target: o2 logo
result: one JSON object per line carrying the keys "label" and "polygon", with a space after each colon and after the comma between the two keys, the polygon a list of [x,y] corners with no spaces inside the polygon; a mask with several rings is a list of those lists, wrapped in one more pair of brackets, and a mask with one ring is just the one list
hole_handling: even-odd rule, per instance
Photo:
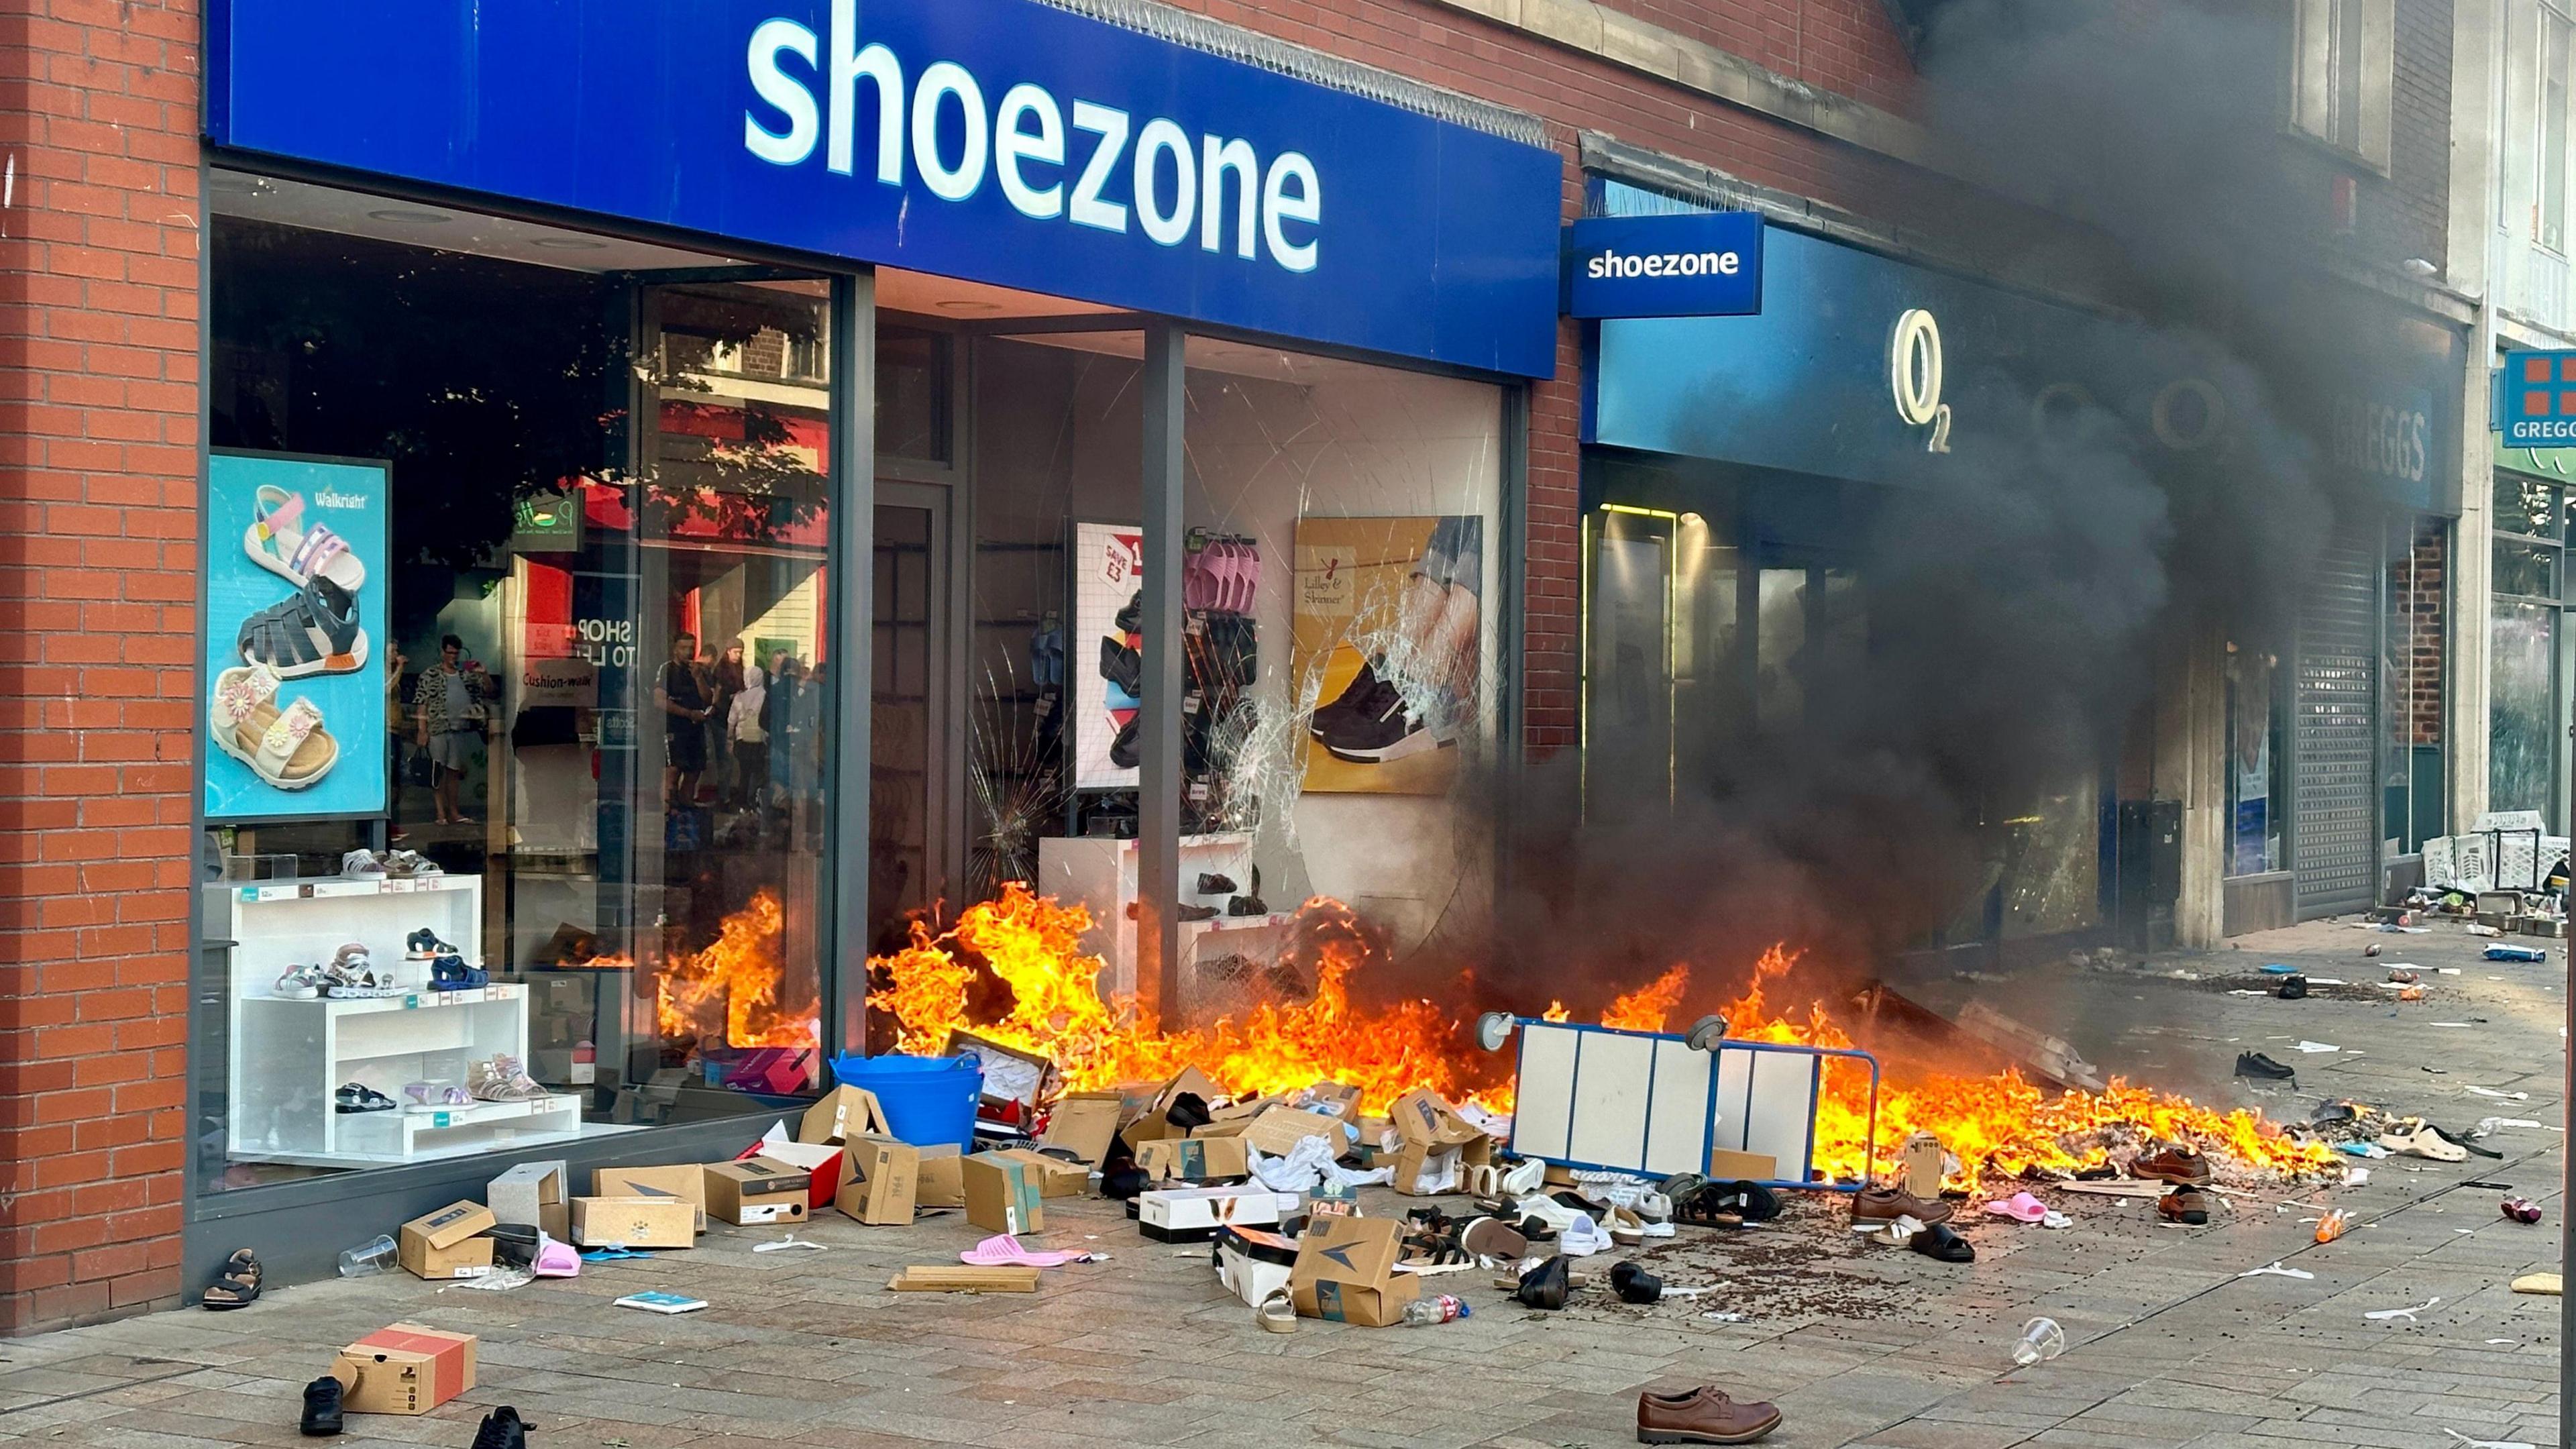
{"label": "o2 logo", "polygon": [[1930,428],[1925,451],[1943,454],[1950,452],[1951,408],[1941,401],[1943,386],[1943,353],[1938,321],[1929,310],[1917,308],[1904,311],[1895,325],[1889,348],[1891,386],[1898,415],[1909,427]]}

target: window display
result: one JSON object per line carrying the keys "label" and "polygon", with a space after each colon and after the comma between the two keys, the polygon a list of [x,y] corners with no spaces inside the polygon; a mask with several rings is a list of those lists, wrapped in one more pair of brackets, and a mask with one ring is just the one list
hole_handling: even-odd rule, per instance
{"label": "window display", "polygon": [[211,442],[206,519],[209,866],[205,934],[226,942],[220,1016],[199,1028],[202,1181],[213,1190],[320,1171],[453,1157],[774,1108],[809,1093],[820,1078],[830,690],[828,284],[683,252],[219,171],[212,181]]}

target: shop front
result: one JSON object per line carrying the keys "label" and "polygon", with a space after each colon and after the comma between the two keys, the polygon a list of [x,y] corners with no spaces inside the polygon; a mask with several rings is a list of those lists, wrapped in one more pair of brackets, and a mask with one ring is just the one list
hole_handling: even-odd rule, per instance
{"label": "shop front", "polygon": [[[1597,323],[1586,371],[1582,701],[1585,819],[1603,828],[1700,803],[1759,818],[1769,782],[1804,769],[1835,792],[1891,758],[1938,783],[1891,785],[1890,796],[1937,794],[1983,861],[1956,899],[1924,908],[1917,944],[2029,950],[2105,936],[2143,945],[2174,939],[2186,872],[2207,877],[2205,936],[2217,935],[2221,876],[2273,880],[2285,916],[2353,909],[2384,861],[2440,828],[2444,555],[2457,489],[2436,403],[2458,342],[2445,328],[2394,320],[2368,356],[2334,362],[2316,388],[2267,388],[2210,342],[2056,304],[1776,225],[1765,228],[1758,315],[1619,317]],[[1604,217],[1692,216],[1706,204],[1596,175],[1590,209]],[[1806,818],[1771,832],[1865,838],[1870,821]],[[1960,694],[2021,703],[1986,718],[1921,706]],[[1943,673],[2017,648],[2028,667],[1996,676]],[[2153,649],[2117,668],[2080,659],[2115,638]],[[2225,713],[2169,710],[2165,696],[2213,696],[2224,672]],[[1927,722],[1885,728],[1850,721],[1911,711]],[[1978,589],[1978,569],[2018,571],[2009,588]],[[2218,563],[2170,569],[2174,552]]]}
{"label": "shop front", "polygon": [[835,1054],[921,1046],[914,1023],[870,1002],[870,958],[1018,881],[1089,908],[1106,990],[1186,1022],[1258,996],[1296,903],[1320,893],[1352,903],[1400,953],[1472,940],[1492,895],[1492,841],[1460,802],[1505,740],[1525,380],[1552,371],[1561,162],[1530,120],[1162,9],[982,0],[912,5],[416,6],[357,19],[309,0],[238,0],[210,21],[202,797],[207,842],[191,1057],[188,1265],[194,1273],[265,1223],[278,1272],[327,1263],[336,1221],[375,1226],[472,1192],[510,1160],[563,1157],[574,1167],[728,1156],[826,1081]]}

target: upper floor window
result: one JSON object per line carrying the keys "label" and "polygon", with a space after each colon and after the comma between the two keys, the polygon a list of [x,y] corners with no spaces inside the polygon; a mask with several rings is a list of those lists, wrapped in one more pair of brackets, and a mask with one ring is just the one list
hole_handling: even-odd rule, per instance
{"label": "upper floor window", "polygon": [[2395,0],[2294,0],[2292,122],[2299,130],[2385,172],[2390,163]]}

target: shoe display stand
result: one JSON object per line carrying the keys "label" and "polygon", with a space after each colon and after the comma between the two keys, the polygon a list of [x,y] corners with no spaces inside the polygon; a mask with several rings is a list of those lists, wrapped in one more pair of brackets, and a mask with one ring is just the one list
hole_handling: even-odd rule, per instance
{"label": "shoe display stand", "polygon": [[[1133,839],[1094,837],[1050,837],[1039,840],[1038,893],[1087,908],[1094,924],[1083,940],[1083,950],[1101,957],[1106,966],[1100,988],[1106,997],[1136,995],[1138,925],[1127,910],[1139,898],[1139,843]],[[1207,920],[1181,922],[1181,999],[1164,1016],[1184,1025],[1217,1013],[1241,994],[1239,986],[1202,980],[1204,964],[1234,954],[1267,964],[1286,947],[1293,913],[1275,912],[1256,916],[1219,915]],[[1202,873],[1220,874],[1247,888],[1250,880],[1253,835],[1247,831],[1181,836],[1179,854],[1182,903],[1226,907],[1227,897],[1199,897],[1188,889]]]}
{"label": "shoe display stand", "polygon": [[[411,1162],[565,1140],[581,1133],[581,1097],[558,1094],[528,1102],[478,1103],[426,1112],[339,1113],[332,1099],[341,1084],[361,1083],[409,1107],[403,1088],[412,1082],[465,1086],[472,1063],[503,1053],[525,1061],[528,1041],[528,987],[510,982],[446,993],[429,990],[430,962],[405,960],[405,938],[425,926],[476,966],[482,930],[483,882],[480,876],[446,875],[397,880],[331,878],[208,885],[207,921],[235,941],[230,990],[229,1155],[236,1160],[331,1166]],[[393,996],[313,1000],[274,996],[275,979],[291,966],[326,960],[348,941],[369,947],[374,968],[406,989]]]}

